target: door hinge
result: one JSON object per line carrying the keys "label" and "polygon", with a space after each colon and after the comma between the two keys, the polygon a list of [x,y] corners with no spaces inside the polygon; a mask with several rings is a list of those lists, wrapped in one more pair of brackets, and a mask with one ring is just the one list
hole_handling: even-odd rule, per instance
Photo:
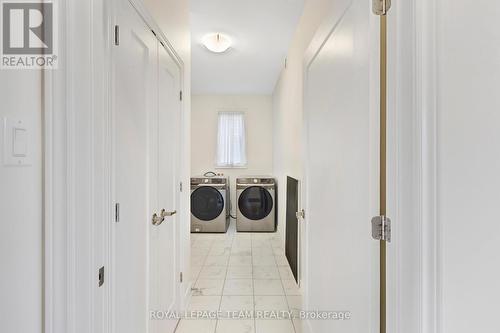
{"label": "door hinge", "polygon": [[119,222],[120,220],[120,205],[121,204],[117,203],[115,205],[115,222]]}
{"label": "door hinge", "polygon": [[373,239],[377,240],[381,240],[389,242],[391,242],[391,219],[386,217],[387,216],[377,216],[372,219],[372,235]]}
{"label": "door hinge", "polygon": [[181,284],[182,282],[183,284],[183,272],[180,272],[180,280],[179,278]]}
{"label": "door hinge", "polygon": [[183,184],[184,183],[180,182],[180,192],[184,191],[183,190]]}
{"label": "door hinge", "polygon": [[183,99],[183,91],[180,91],[180,101],[184,100]]}
{"label": "door hinge", "polygon": [[391,7],[391,0],[372,0],[372,10],[375,15],[386,15]]}
{"label": "door hinge", "polygon": [[100,288],[104,283],[105,279],[105,270],[104,266],[100,268],[98,274],[98,284]]}
{"label": "door hinge", "polygon": [[120,42],[120,29],[119,25],[115,25],[114,30],[114,42],[116,46],[119,46]]}
{"label": "door hinge", "polygon": [[305,210],[303,209],[298,212],[296,212],[296,217],[298,220],[303,219],[305,219]]}

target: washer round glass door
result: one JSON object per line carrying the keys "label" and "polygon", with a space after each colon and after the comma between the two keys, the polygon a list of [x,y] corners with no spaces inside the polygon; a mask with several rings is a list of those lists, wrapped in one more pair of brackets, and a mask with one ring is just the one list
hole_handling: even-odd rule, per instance
{"label": "washer round glass door", "polygon": [[197,218],[203,221],[210,221],[215,219],[220,216],[224,208],[224,199],[222,195],[218,190],[213,187],[206,186],[195,189],[191,195],[191,213]]}
{"label": "washer round glass door", "polygon": [[247,218],[251,220],[261,220],[267,217],[271,213],[273,206],[273,199],[269,191],[262,187],[257,186],[253,186],[244,190],[239,197],[238,202],[238,206],[241,213]]}

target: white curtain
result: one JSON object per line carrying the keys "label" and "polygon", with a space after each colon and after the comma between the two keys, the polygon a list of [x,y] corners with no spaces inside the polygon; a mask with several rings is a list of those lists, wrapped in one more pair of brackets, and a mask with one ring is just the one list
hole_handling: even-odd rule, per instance
{"label": "white curtain", "polygon": [[217,154],[217,166],[222,167],[243,167],[247,165],[246,150],[246,135],[244,114],[237,112],[220,112],[218,118],[218,131]]}

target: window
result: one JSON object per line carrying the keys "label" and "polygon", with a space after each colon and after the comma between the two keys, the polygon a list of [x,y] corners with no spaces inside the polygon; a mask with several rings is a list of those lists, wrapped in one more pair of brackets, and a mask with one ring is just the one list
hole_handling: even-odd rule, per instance
{"label": "window", "polygon": [[217,161],[217,167],[225,167],[229,168],[234,167],[245,167],[247,163],[246,152],[246,135],[244,114],[237,112],[220,112],[218,118]]}

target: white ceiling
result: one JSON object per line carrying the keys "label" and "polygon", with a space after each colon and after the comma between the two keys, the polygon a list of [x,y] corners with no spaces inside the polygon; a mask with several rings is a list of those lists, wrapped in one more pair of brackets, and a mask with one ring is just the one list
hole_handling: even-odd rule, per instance
{"label": "white ceiling", "polygon": [[[289,45],[302,12],[304,0],[191,0],[192,63],[192,86],[194,94],[271,94],[282,69]],[[223,33],[231,37],[233,44],[231,49],[223,54],[215,54],[208,51],[200,42],[205,34],[216,32]]]}

